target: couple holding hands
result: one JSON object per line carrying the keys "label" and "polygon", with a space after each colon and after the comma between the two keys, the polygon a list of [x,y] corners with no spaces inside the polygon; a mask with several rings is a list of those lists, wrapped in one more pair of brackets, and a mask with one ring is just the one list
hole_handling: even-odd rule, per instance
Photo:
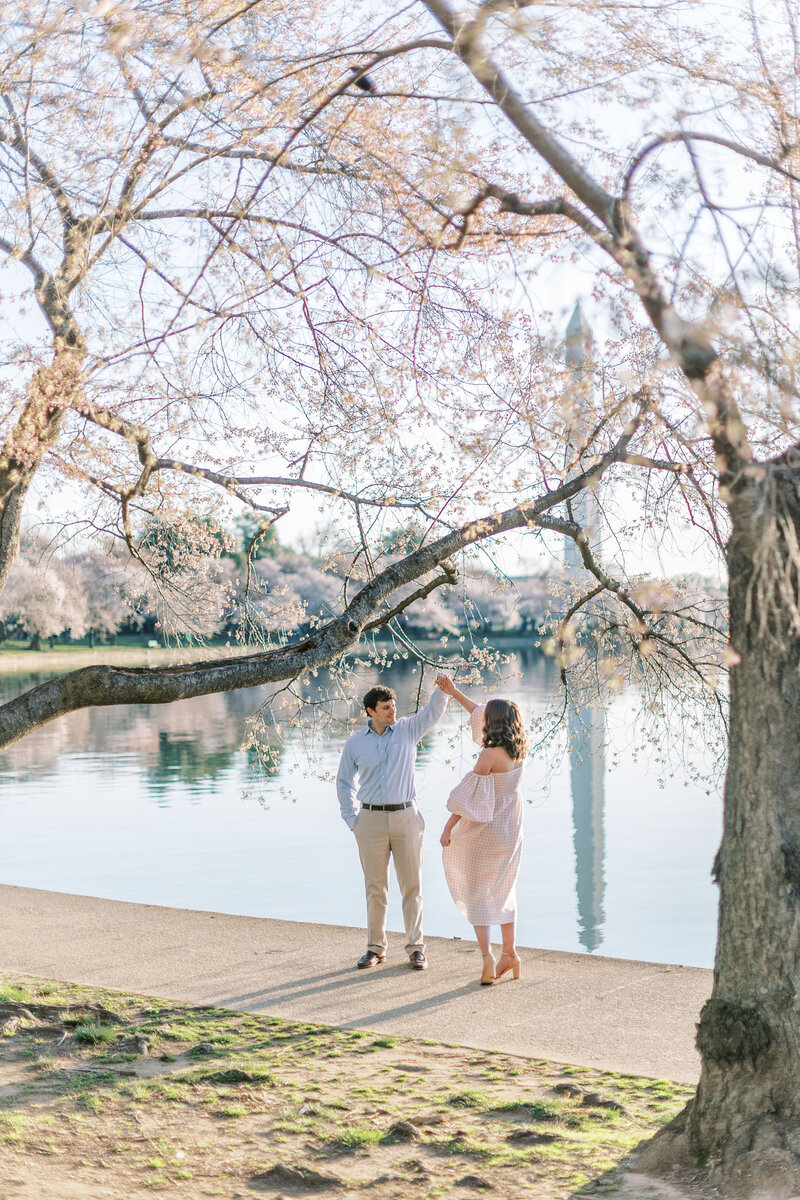
{"label": "couple holding hands", "polygon": [[[460,691],[447,673],[437,675],[437,689],[425,707],[412,716],[398,718],[395,693],[384,685],[371,688],[362,699],[368,721],[345,742],[337,776],[337,790],[342,816],[356,838],[366,884],[368,948],[356,965],[363,970],[386,960],[386,920],[390,855],[394,862],[401,895],[410,967],[421,971],[428,967],[423,939],[421,881],[424,821],[416,806],[414,771],[417,743],[441,719],[451,695],[469,714],[473,739],[482,749],[473,767],[451,791],[446,805],[451,814],[441,835],[445,873],[455,905],[473,927],[484,960],[480,983],[488,986],[510,971],[517,980],[521,965],[515,949],[516,883],[522,848],[521,778],[528,747],[520,710],[514,702],[496,698],[480,705]],[[491,953],[491,926],[500,925],[503,949],[497,963]]]}

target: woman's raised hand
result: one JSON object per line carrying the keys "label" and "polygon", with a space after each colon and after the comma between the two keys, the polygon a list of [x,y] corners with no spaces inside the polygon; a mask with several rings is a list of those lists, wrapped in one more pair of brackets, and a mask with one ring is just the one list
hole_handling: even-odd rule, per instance
{"label": "woman's raised hand", "polygon": [[453,680],[446,672],[438,672],[436,679],[436,683],[440,690],[449,695],[453,696],[457,690]]}

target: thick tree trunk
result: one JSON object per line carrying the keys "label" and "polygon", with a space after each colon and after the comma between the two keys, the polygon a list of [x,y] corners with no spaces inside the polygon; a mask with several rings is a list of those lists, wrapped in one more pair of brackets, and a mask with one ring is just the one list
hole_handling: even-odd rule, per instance
{"label": "thick tree trunk", "polygon": [[0,593],[4,587],[19,553],[19,541],[24,502],[30,485],[46,454],[57,440],[65,412],[73,402],[80,388],[82,355],[77,350],[65,348],[60,342],[55,348],[51,364],[38,370],[32,380],[27,399],[18,420],[7,436],[0,452]]}
{"label": "thick tree trunk", "polygon": [[[16,562],[19,553],[21,525],[24,501],[27,494],[29,479],[18,481],[5,490],[5,497],[0,499],[0,593],[4,588],[11,570]],[[0,493],[3,489],[3,481],[0,477]]]}
{"label": "thick tree trunk", "polygon": [[[720,915],[713,993],[702,1013],[696,1041],[702,1056],[702,1073],[696,1096],[683,1113],[636,1156],[645,1170],[680,1165],[705,1168],[708,1182],[721,1188],[721,1195],[777,1199],[800,1196],[800,815],[800,635],[789,614],[789,594],[797,596],[798,566],[789,549],[800,528],[800,511],[794,483],[770,465],[771,480],[753,496],[731,506],[734,527],[728,550],[731,644],[742,660],[731,671],[730,749],[725,788],[724,833],[715,868],[720,887]],[[782,532],[775,520],[776,511],[786,519]]]}

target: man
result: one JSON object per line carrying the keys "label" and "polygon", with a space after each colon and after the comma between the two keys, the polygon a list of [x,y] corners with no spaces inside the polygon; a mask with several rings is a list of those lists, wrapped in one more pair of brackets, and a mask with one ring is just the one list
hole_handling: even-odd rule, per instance
{"label": "man", "polygon": [[[417,743],[441,719],[450,697],[437,688],[427,705],[417,714],[397,719],[396,696],[390,687],[375,686],[362,698],[367,717],[366,725],[345,742],[337,776],[337,791],[343,819],[356,836],[365,881],[367,906],[368,946],[356,967],[364,969],[386,960],[386,921],[390,855],[393,860],[401,894],[410,968],[423,971],[427,966],[422,930],[421,871],[422,867],[424,821],[416,806],[414,771]],[[437,683],[450,678],[439,674]]]}

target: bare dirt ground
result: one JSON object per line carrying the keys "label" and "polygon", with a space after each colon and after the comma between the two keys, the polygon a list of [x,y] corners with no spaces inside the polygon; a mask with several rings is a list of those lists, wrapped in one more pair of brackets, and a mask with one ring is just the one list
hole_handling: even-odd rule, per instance
{"label": "bare dirt ground", "polygon": [[492,1196],[508,1200],[613,1195],[630,1200],[702,1200],[700,1191],[645,1179],[626,1167],[625,1155],[682,1107],[691,1089],[665,1081],[571,1067],[436,1043],[325,1027],[41,981],[8,980],[0,988],[0,1200],[126,1200],[145,1189],[152,1197],[322,1197],[383,1199]]}

